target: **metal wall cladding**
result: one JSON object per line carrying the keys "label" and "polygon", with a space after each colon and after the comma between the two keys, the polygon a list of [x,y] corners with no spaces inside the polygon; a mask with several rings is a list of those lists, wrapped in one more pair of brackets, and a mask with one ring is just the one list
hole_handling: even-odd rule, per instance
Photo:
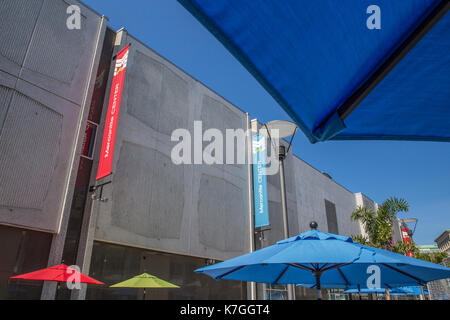
{"label": "metal wall cladding", "polygon": [[[283,223],[281,202],[277,201],[268,201],[269,214],[270,230],[265,232],[265,238],[267,242],[265,246],[274,244],[278,241],[284,239]],[[299,234],[298,220],[299,218],[296,209],[296,204],[293,200],[288,200],[288,205],[287,203],[288,212],[289,236],[293,236]]]}
{"label": "metal wall cladding", "polygon": [[[294,193],[295,195],[295,176],[293,173],[293,166],[294,158],[293,160],[291,154],[292,148],[284,161],[285,171],[285,179],[286,191],[289,193]],[[268,183],[279,190],[280,190],[280,178],[279,173],[267,176],[267,179]],[[285,145],[287,151],[288,144],[283,142],[281,143]]]}
{"label": "metal wall cladding", "polygon": [[14,90],[4,86],[0,86],[0,131],[1,133],[2,129],[8,108],[12,96],[14,92]]}
{"label": "metal wall cladding", "polygon": [[62,124],[62,115],[20,93],[15,92],[13,97],[4,123],[0,140],[0,171],[2,179],[0,179],[0,205],[8,207],[42,209],[57,162],[61,140]]}
{"label": "metal wall cladding", "polygon": [[[69,178],[72,168],[71,158],[76,147],[77,129],[81,122],[83,100],[91,77],[90,69],[95,58],[95,51],[100,33],[101,17],[76,0],[1,0],[0,5],[0,222],[50,232],[57,232],[64,205]],[[68,30],[66,22],[69,16],[66,9],[71,5],[77,5],[81,11],[81,29]]]}
{"label": "metal wall cladding", "polygon": [[[304,232],[310,230],[309,223],[315,220],[318,224],[318,229],[325,232],[338,230],[340,234],[348,236],[360,234],[360,230],[359,223],[351,221],[350,215],[356,207],[356,199],[354,194],[342,186],[319,171],[313,168],[301,160],[296,158],[294,162],[295,183],[296,187],[297,210],[300,232]],[[336,222],[332,222],[333,225],[328,226],[326,204],[325,200],[332,202],[335,206]]]}
{"label": "metal wall cladding", "polygon": [[[96,240],[196,256],[226,259],[249,251],[248,231],[248,173],[246,164],[239,165],[174,164],[171,159],[171,150],[180,141],[171,141],[172,132],[177,129],[187,129],[191,140],[191,164],[194,159],[194,121],[203,121],[203,132],[211,127],[221,130],[226,128],[246,130],[246,114],[123,31],[119,31],[117,38],[122,40],[121,46],[131,43],[123,92],[114,152],[112,183],[105,186],[103,196],[110,200],[99,205],[96,234]],[[225,223],[230,227],[224,228]]]}
{"label": "metal wall cladding", "polygon": [[245,229],[247,217],[244,213],[249,210],[244,207],[246,192],[247,190],[235,185],[225,179],[206,174],[201,175],[199,194],[197,223],[200,227],[199,234],[199,242],[206,247],[210,247],[222,251],[242,252],[246,250],[245,245],[248,232],[247,227]]}
{"label": "metal wall cladding", "polygon": [[[242,115],[240,115],[230,111],[225,105],[212,97],[208,95],[203,95],[202,98],[201,120],[205,130],[210,129],[219,129],[223,136],[222,161],[223,164],[213,164],[215,166],[221,166],[227,163],[227,143],[233,144],[233,148],[229,147],[229,151],[233,154],[230,155],[228,163],[240,169],[241,166],[238,159],[246,159],[246,155],[245,142],[235,140],[231,141],[231,139],[227,140],[226,135],[227,129],[233,130],[242,129]],[[209,141],[203,141],[203,151],[211,142]]]}
{"label": "metal wall cladding", "polygon": [[88,48],[88,35],[84,29],[88,26],[86,22],[86,17],[81,9],[80,22],[81,29],[68,29],[66,25],[66,21],[69,16],[66,12],[68,6],[68,2],[57,0],[45,1],[35,27],[34,33],[28,49],[27,59],[25,61],[24,67],[53,79],[69,84],[73,81],[78,68],[88,69],[89,62],[81,66],[82,63],[87,61],[83,59],[87,50],[93,48],[90,42],[91,48]]}
{"label": "metal wall cladding", "polygon": [[114,186],[112,201],[112,224],[123,229],[137,234],[155,239],[161,238],[180,239],[181,226],[185,197],[183,184],[179,182],[183,180],[183,166],[175,166],[169,157],[159,151],[127,142],[123,142],[114,178],[116,182]]}
{"label": "metal wall cladding", "polygon": [[22,65],[24,61],[28,46],[31,39],[34,28],[44,1],[45,0],[37,0],[33,1],[25,0],[2,0],[0,7],[0,44],[1,42],[0,51],[1,55],[14,62],[17,64]]}
{"label": "metal wall cladding", "polygon": [[163,64],[143,53],[136,50],[135,57],[135,62],[129,68],[127,72],[128,82],[127,88],[128,92],[128,105],[127,112],[154,130],[166,135],[171,135],[173,130],[187,127],[187,122],[188,106],[185,104],[188,99],[189,90],[187,81],[183,79]]}

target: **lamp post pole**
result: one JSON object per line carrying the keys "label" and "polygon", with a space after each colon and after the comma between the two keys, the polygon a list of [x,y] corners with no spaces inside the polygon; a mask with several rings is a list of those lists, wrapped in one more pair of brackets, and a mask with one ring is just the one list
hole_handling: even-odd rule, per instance
{"label": "lamp post pole", "polygon": [[[284,146],[280,145],[279,148],[279,169],[280,181],[281,199],[282,211],[283,227],[284,239],[289,237],[288,214],[287,210],[286,189],[285,181],[284,166],[284,160],[286,157],[286,151]],[[295,300],[295,288],[293,284],[287,284],[287,292],[288,300]]]}
{"label": "lamp post pole", "polygon": [[284,239],[288,238],[289,236],[288,218],[287,213],[286,189],[285,183],[284,164],[284,160],[286,156],[285,147],[283,146],[279,146],[279,168],[280,182],[281,198],[282,212]]}
{"label": "lamp post pole", "polygon": [[[286,194],[285,178],[284,169],[284,161],[289,150],[292,144],[293,139],[296,132],[298,128],[296,124],[292,122],[284,120],[276,120],[265,124],[262,130],[262,134],[270,139],[271,142],[275,144],[272,138],[271,130],[276,130],[276,139],[281,139],[291,137],[287,151],[284,145],[279,144],[278,147],[279,169],[280,181],[281,201],[282,209],[283,231],[284,239],[289,238],[288,220],[288,216]],[[295,288],[293,284],[287,284],[287,292],[288,300],[295,300]]]}

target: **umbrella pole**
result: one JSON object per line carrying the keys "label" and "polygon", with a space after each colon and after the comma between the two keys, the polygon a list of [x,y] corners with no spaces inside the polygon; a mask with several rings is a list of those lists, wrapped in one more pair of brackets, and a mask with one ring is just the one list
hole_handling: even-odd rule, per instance
{"label": "umbrella pole", "polygon": [[317,272],[315,273],[314,274],[314,275],[316,279],[317,298],[317,300],[322,300],[321,290],[321,286],[320,281],[321,273]]}
{"label": "umbrella pole", "polygon": [[386,298],[386,300],[391,300],[390,297],[390,293],[388,288],[385,288]]}
{"label": "umbrella pole", "polygon": [[424,287],[422,286],[420,286],[421,291],[420,300],[425,300]]}

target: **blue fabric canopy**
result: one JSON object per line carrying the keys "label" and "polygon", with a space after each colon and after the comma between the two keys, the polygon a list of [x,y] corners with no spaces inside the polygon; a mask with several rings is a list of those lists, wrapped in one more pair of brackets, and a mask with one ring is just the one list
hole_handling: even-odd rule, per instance
{"label": "blue fabric canopy", "polygon": [[308,287],[313,287],[345,289],[358,288],[363,289],[368,288],[369,277],[373,274],[374,268],[378,268],[380,283],[380,288],[407,286],[423,286],[430,281],[450,277],[450,268],[409,257],[388,251],[355,243],[349,237],[312,230],[278,242],[274,245],[206,267],[195,270],[195,272],[204,273],[217,280],[222,279],[238,280],[278,284],[301,284]]}
{"label": "blue fabric canopy", "polygon": [[375,4],[379,7],[381,29],[368,29],[366,22],[375,13],[367,8],[374,3],[370,0],[314,0],[279,1],[257,0],[248,1],[234,0],[179,0],[206,28],[210,30],[253,75],[276,100],[300,127],[312,143],[333,139],[390,139],[450,141],[450,18],[448,0],[377,0]]}

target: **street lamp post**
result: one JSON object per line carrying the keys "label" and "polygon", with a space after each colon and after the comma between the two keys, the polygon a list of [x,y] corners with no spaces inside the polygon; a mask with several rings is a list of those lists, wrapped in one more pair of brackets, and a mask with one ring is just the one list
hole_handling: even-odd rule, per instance
{"label": "street lamp post", "polygon": [[[288,148],[280,144],[278,146],[274,145],[274,149],[278,151],[280,183],[282,215],[283,225],[283,235],[285,239],[289,237],[288,213],[287,208],[286,187],[285,182],[284,161],[290,149],[295,134],[298,128],[297,125],[292,122],[284,120],[276,120],[265,124],[260,130],[261,134],[269,138],[272,143],[274,143],[272,138],[274,130],[277,130],[277,137],[280,139],[291,137]],[[293,284],[289,284],[287,287],[288,300],[295,300],[295,288]]]}
{"label": "street lamp post", "polygon": [[286,154],[285,147],[283,146],[279,146],[279,168],[280,182],[281,200],[282,208],[283,226],[283,230],[284,234],[283,235],[285,239],[289,237],[289,229],[288,222],[287,210],[286,189],[285,184],[284,161],[285,157],[286,159]]}

